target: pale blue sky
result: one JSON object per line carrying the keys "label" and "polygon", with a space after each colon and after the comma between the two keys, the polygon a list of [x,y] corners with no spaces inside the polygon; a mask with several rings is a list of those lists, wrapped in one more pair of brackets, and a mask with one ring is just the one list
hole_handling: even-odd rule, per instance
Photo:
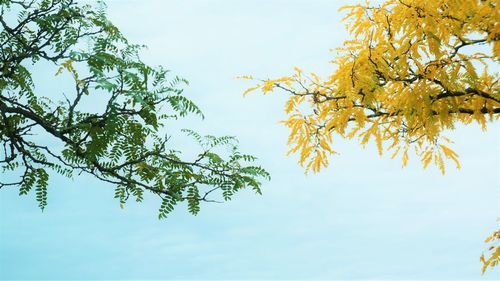
{"label": "pale blue sky", "polygon": [[[333,56],[329,49],[339,46],[346,36],[337,8],[352,1],[108,1],[109,16],[131,41],[148,45],[143,54],[146,62],[163,65],[191,81],[185,92],[204,110],[205,121],[190,119],[174,126],[195,128],[203,133],[238,136],[243,151],[255,154],[272,175],[272,181],[263,185],[264,196],[242,191],[229,203],[204,205],[198,217],[188,215],[184,206],[179,207],[167,220],[157,221],[158,200],[150,196],[142,205],[131,202],[122,211],[113,197],[113,187],[86,176],[70,180],[53,176],[49,190],[49,205],[42,214],[33,198],[19,198],[15,189],[0,191],[0,279],[255,279],[496,280],[500,273],[498,269],[481,276],[479,256],[484,248],[483,239],[499,225],[495,220],[500,212],[500,127],[497,123],[484,133],[475,125],[448,133],[456,142],[463,168],[457,172],[450,164],[444,177],[433,166],[424,171],[415,159],[403,170],[400,161],[378,156],[375,147],[370,145],[363,149],[356,142],[336,141],[336,150],[342,153],[331,159],[331,166],[318,174],[305,175],[295,156],[286,156],[287,129],[277,122],[283,118],[284,94],[241,96],[250,83],[233,78],[241,74],[252,74],[262,78],[286,75],[296,66],[325,75],[333,69],[328,62]],[[39,70],[36,76],[53,75]],[[39,85],[42,90],[55,86]]]}

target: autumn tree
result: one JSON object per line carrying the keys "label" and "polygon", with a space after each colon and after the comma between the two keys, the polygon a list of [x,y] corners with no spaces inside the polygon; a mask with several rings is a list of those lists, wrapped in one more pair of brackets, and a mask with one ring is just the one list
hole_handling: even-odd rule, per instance
{"label": "autumn tree", "polygon": [[[425,169],[432,161],[444,174],[445,170],[445,159],[450,159],[460,168],[458,154],[449,147],[450,140],[442,135],[443,131],[453,129],[460,124],[478,123],[485,131],[489,122],[498,120],[500,111],[500,95],[497,72],[500,55],[500,16],[497,0],[389,0],[378,6],[369,4],[342,7],[348,12],[344,19],[352,37],[336,50],[337,54],[333,62],[336,66],[335,71],[323,79],[314,73],[307,75],[297,68],[293,74],[275,79],[260,80],[258,85],[246,91],[260,89],[264,94],[278,90],[289,96],[284,109],[288,116],[282,123],[291,130],[287,141],[290,147],[289,153],[299,153],[299,163],[309,170],[316,172],[328,165],[329,155],[336,154],[332,142],[335,137],[358,139],[363,146],[373,139],[380,155],[386,150],[394,157],[401,155],[403,166],[407,165],[411,150],[419,157]],[[487,259],[489,266],[495,266],[498,262],[500,247],[492,247],[494,259]],[[497,232],[492,237],[499,238]]]}
{"label": "autumn tree", "polygon": [[[161,198],[159,218],[165,218],[178,202],[187,202],[189,212],[196,214],[202,201],[212,202],[219,197],[228,201],[236,191],[248,187],[260,194],[261,179],[268,179],[269,175],[264,169],[250,164],[256,157],[240,153],[233,137],[202,136],[192,130],[183,130],[185,134],[199,144],[200,152],[191,159],[185,157],[169,142],[172,132],[166,135],[165,125],[189,114],[203,116],[199,108],[183,94],[182,84],[188,84],[184,79],[171,76],[165,68],[148,66],[138,57],[141,46],[130,43],[106,17],[104,4],[82,6],[73,0],[0,0],[0,164],[1,170],[0,189],[19,188],[20,195],[27,195],[33,188],[40,208],[44,209],[47,203],[47,189],[51,171],[70,178],[76,174],[87,173],[116,187],[115,195],[122,207],[130,197],[141,202],[145,190]],[[33,73],[42,73],[48,63],[59,70],[42,74],[47,84],[57,75],[64,76],[72,86],[71,92],[42,93],[37,90]]]}

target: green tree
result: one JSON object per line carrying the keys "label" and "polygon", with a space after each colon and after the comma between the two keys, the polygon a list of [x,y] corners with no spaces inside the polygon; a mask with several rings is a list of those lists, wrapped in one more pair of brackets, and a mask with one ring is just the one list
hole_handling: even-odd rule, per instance
{"label": "green tree", "polygon": [[[238,152],[234,137],[202,136],[191,130],[182,131],[200,144],[200,153],[191,160],[184,159],[180,151],[174,149],[162,131],[167,121],[177,119],[191,113],[203,117],[199,108],[182,94],[181,84],[188,84],[184,79],[169,76],[168,71],[161,67],[152,67],[142,62],[138,54],[141,46],[130,43],[106,17],[103,2],[95,6],[78,4],[73,0],[0,0],[0,57],[0,165],[1,169],[0,188],[19,188],[20,195],[26,195],[34,188],[39,206],[43,210],[47,203],[47,189],[51,170],[69,178],[75,174],[86,173],[116,186],[115,196],[122,207],[131,196],[138,201],[142,201],[144,191],[148,191],[162,198],[158,218],[165,218],[178,202],[187,202],[189,212],[197,214],[202,201],[215,201],[213,196],[229,200],[236,191],[248,187],[261,194],[261,179],[269,179],[268,173],[260,167],[250,164],[257,158]],[[56,65],[59,70],[45,74],[48,82],[54,75],[67,75],[75,90],[65,95],[45,97],[36,92],[32,72],[43,62]]]}

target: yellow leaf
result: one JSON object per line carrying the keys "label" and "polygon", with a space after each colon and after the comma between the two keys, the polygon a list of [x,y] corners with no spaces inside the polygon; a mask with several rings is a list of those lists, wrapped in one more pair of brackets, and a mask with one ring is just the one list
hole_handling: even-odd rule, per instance
{"label": "yellow leaf", "polygon": [[382,140],[381,134],[379,130],[376,130],[375,133],[376,143],[378,152],[381,157],[383,153]]}
{"label": "yellow leaf", "polygon": [[408,150],[406,147],[403,152],[402,161],[403,167],[407,166],[409,157],[408,154]]}
{"label": "yellow leaf", "polygon": [[444,155],[448,158],[454,161],[458,170],[461,167],[458,158],[459,157],[457,153],[450,148],[444,145],[440,144],[439,146],[440,146],[442,150]]}
{"label": "yellow leaf", "polygon": [[401,147],[397,147],[393,153],[390,157],[391,159],[395,158],[400,150]]}
{"label": "yellow leaf", "polygon": [[259,86],[261,85],[255,85],[257,86],[246,89],[243,93],[244,97],[245,96],[249,93],[261,87]]}
{"label": "yellow leaf", "polygon": [[333,152],[331,148],[327,142],[323,139],[320,140],[320,145],[322,148],[330,153],[332,153]]}
{"label": "yellow leaf", "polygon": [[252,80],[255,78],[251,75],[240,75],[242,76],[238,76],[235,78],[240,79]]}
{"label": "yellow leaf", "polygon": [[425,169],[426,169],[432,159],[432,151],[428,150],[430,151],[427,151],[424,155],[422,159],[423,167]]}

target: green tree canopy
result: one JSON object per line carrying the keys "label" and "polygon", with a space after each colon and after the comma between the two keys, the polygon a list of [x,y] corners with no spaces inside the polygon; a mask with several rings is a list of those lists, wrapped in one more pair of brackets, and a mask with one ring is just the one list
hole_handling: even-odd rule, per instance
{"label": "green tree canopy", "polygon": [[[27,194],[34,188],[40,209],[46,207],[50,170],[69,177],[83,172],[116,186],[115,196],[122,206],[131,196],[138,201],[142,201],[144,190],[161,197],[162,201],[158,218],[164,218],[174,207],[176,203],[186,201],[190,212],[196,215],[201,201],[214,201],[218,196],[228,201],[237,190],[249,187],[260,194],[261,179],[269,179],[268,173],[260,167],[250,164],[257,158],[238,152],[236,138],[226,137],[202,136],[191,130],[182,130],[200,144],[200,151],[194,159],[184,159],[181,152],[173,148],[162,130],[167,121],[174,121],[191,113],[203,117],[199,108],[182,94],[182,84],[188,84],[183,78],[169,76],[168,70],[161,67],[152,67],[142,62],[139,56],[140,45],[131,44],[107,18],[102,3],[96,6],[78,4],[72,0],[57,0],[29,1],[0,0],[0,57],[0,165],[1,169],[0,188],[18,188],[21,195]],[[36,91],[32,74],[42,62],[50,62],[58,67],[57,75],[66,75],[73,85],[73,92],[48,97]],[[54,73],[44,73],[47,82],[53,79]],[[48,141],[40,142],[41,137]]]}

